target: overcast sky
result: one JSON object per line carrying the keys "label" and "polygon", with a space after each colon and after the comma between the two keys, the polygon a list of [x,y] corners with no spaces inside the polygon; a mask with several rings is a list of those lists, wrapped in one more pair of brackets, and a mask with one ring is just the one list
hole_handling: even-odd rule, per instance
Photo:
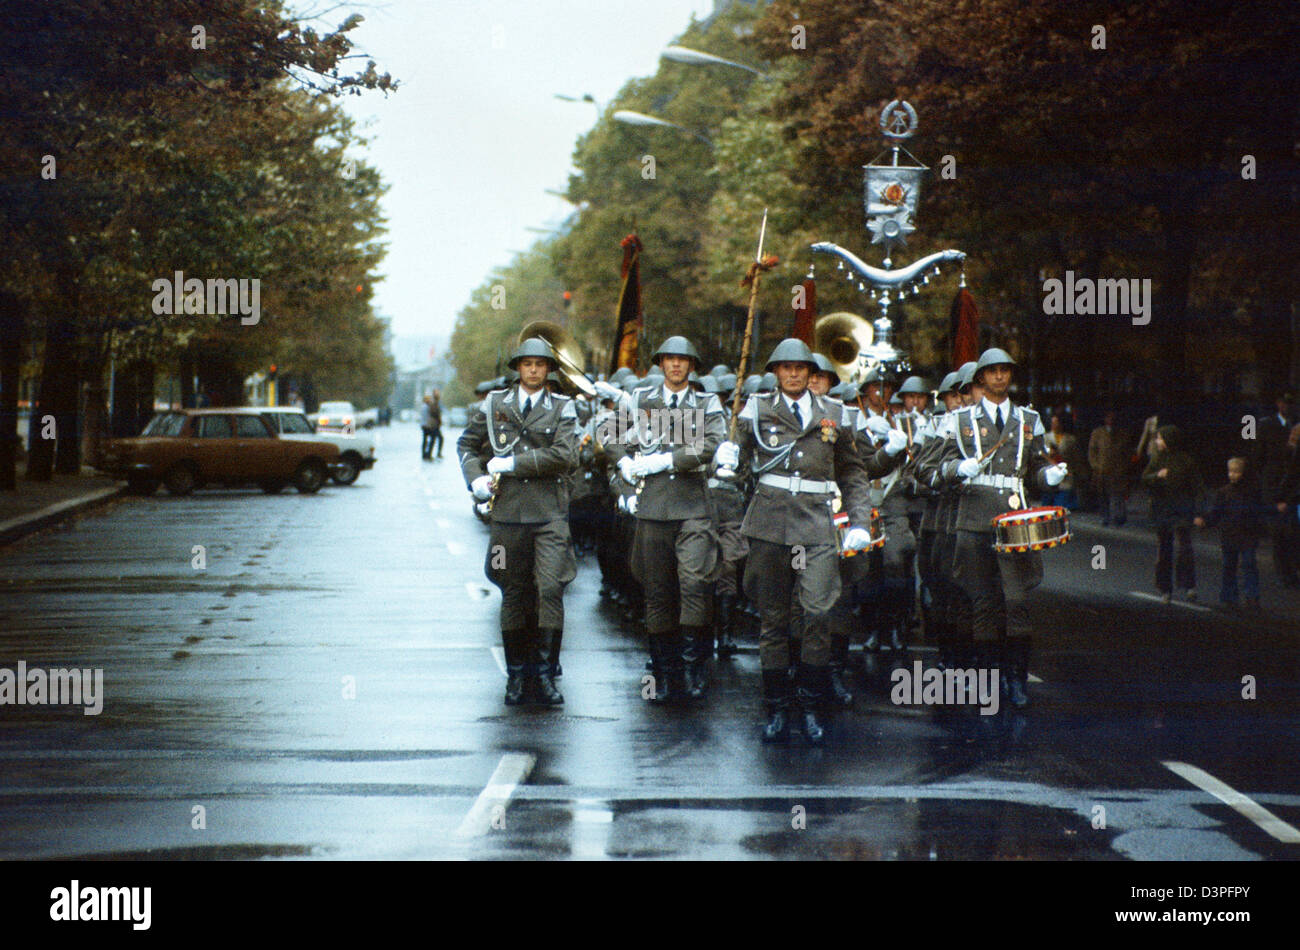
{"label": "overcast sky", "polygon": [[713,10],[711,0],[379,0],[345,5],[324,20],[335,27],[354,8],[366,18],[349,36],[402,86],[386,99],[377,91],[345,99],[345,106],[372,139],[367,155],[391,188],[385,200],[389,246],[375,300],[377,312],[390,318],[395,335],[449,334],[473,287],[540,236],[526,229],[556,226],[573,208],[544,190],[564,190],[576,139],[593,126],[598,114],[591,104],[562,102],[553,96],[592,94],[603,106],[629,78],[654,74],[660,50],[686,29],[693,13],[700,19]]}

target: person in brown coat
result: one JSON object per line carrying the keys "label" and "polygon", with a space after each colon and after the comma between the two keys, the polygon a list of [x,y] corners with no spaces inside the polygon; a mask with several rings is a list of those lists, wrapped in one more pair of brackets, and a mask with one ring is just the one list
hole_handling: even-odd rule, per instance
{"label": "person in brown coat", "polygon": [[1127,498],[1130,474],[1129,461],[1130,457],[1128,436],[1117,424],[1115,410],[1108,410],[1105,415],[1103,425],[1096,428],[1091,433],[1088,446],[1088,461],[1092,476],[1092,483],[1099,496],[1103,524],[1123,525],[1127,518]]}
{"label": "person in brown coat", "polygon": [[1175,425],[1159,426],[1154,441],[1154,453],[1141,479],[1151,493],[1152,518],[1157,530],[1158,554],[1155,566],[1156,585],[1167,603],[1172,599],[1174,574],[1180,587],[1185,590],[1187,599],[1194,602],[1197,598],[1195,564],[1190,531],[1196,512],[1197,496],[1203,484],[1194,459],[1183,447],[1181,431]]}

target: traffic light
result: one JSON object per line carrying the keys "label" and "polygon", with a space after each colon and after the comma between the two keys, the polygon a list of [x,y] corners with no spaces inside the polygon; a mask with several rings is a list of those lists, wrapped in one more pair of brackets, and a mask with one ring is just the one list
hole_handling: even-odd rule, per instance
{"label": "traffic light", "polygon": [[566,310],[570,307],[572,302],[572,293],[566,289],[562,294],[563,304]]}
{"label": "traffic light", "polygon": [[267,375],[267,379],[272,381],[277,378],[277,364],[271,364],[268,371]]}

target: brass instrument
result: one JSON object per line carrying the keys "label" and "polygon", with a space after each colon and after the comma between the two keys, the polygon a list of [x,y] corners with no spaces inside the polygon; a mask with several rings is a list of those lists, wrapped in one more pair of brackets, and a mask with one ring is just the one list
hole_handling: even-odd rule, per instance
{"label": "brass instrument", "polygon": [[543,319],[528,324],[521,330],[516,342],[521,344],[524,340],[535,337],[545,340],[555,352],[559,363],[558,374],[563,382],[571,389],[593,398],[598,395],[594,387],[583,372],[581,351],[573,337],[567,330],[555,323]]}
{"label": "brass instrument", "polygon": [[859,357],[872,345],[874,337],[873,325],[864,318],[847,312],[836,312],[821,318],[815,324],[813,350],[822,354],[830,360],[841,379],[858,384],[868,368]]}

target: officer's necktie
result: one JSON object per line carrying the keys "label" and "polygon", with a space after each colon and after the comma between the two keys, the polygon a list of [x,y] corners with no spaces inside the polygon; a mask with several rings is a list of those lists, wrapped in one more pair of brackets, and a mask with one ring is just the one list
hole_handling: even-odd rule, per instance
{"label": "officer's necktie", "polygon": [[1000,433],[1004,425],[1003,420],[1002,411],[999,405],[996,411],[995,423],[998,431]]}
{"label": "officer's necktie", "polygon": [[531,411],[532,404],[531,397],[527,397],[524,405],[522,414],[525,419]]}
{"label": "officer's necktie", "polygon": [[800,411],[799,406],[797,402],[791,402],[791,406],[792,412],[800,429],[802,429],[804,425]]}
{"label": "officer's necktie", "polygon": [[674,393],[671,397],[669,405],[670,409],[674,409],[675,410],[678,406],[678,395]]}

